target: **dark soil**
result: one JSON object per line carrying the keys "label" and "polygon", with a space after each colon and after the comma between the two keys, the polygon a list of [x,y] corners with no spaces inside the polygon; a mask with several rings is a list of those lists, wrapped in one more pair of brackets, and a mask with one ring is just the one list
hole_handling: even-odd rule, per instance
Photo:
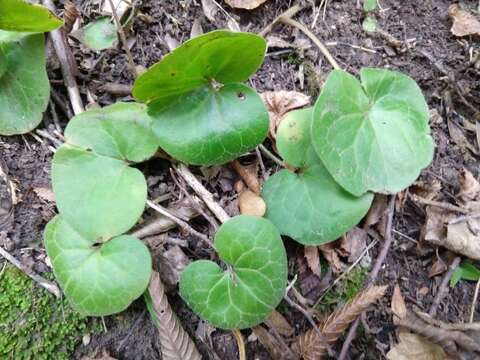
{"label": "dark soil", "polygon": [[[438,180],[442,185],[440,200],[452,201],[452,196],[458,192],[458,173],[464,166],[478,178],[480,174],[478,159],[450,139],[446,121],[448,117],[461,124],[464,118],[472,120],[472,111],[458,96],[443,73],[438,69],[438,64],[470,95],[469,100],[474,107],[480,108],[479,93],[480,74],[469,65],[470,51],[479,51],[479,45],[468,38],[460,40],[451,35],[447,9],[451,2],[447,0],[381,0],[382,10],[376,13],[380,28],[402,41],[408,41],[412,46],[404,51],[395,48],[382,37],[367,34],[362,29],[363,12],[354,1],[329,1],[324,17],[319,16],[313,31],[324,42],[342,67],[355,74],[363,67],[385,67],[402,71],[415,79],[425,93],[429,106],[443,116],[443,121],[431,123],[437,147],[434,162],[423,172],[420,180],[427,186]],[[36,195],[35,188],[50,187],[49,171],[52,154],[49,141],[27,134],[23,136],[2,137],[0,144],[1,155],[8,169],[10,178],[17,187],[18,202],[14,207],[13,217],[2,230],[7,233],[6,247],[16,255],[25,247],[41,247],[43,228],[55,211],[54,205]],[[204,32],[227,26],[227,17],[219,11],[213,24],[204,16],[200,0],[166,1],[142,0],[139,10],[151,19],[146,22],[137,17],[128,36],[136,38],[132,50],[136,63],[148,67],[168,53],[167,35],[180,43],[188,39],[195,19],[200,19]],[[299,50],[271,49],[261,69],[251,78],[251,83],[259,92],[284,89],[301,91],[316,96],[331,67],[321,54],[302,33],[290,27],[278,25],[271,34],[305,49]],[[428,272],[438,255],[444,259],[448,256],[441,248],[437,254],[434,249],[420,251],[412,241],[394,232],[394,242],[378,280],[378,284],[399,284],[406,301],[428,311],[443,276],[428,278]],[[89,346],[79,345],[75,358],[107,351],[111,356],[121,359],[159,359],[160,350],[155,329],[145,311],[142,300],[138,300],[128,311],[105,319],[107,332],[92,336]],[[100,85],[109,82],[130,84],[134,81],[128,70],[126,57],[120,48],[97,53],[90,52],[75,44],[73,48],[79,68],[78,79],[86,101],[87,88],[102,107],[117,100],[129,100],[131,97],[117,98],[100,90]],[[392,285],[388,295],[367,316],[368,330],[361,331],[352,345],[351,358],[382,359],[395,340],[395,329],[392,323],[390,305]],[[235,11],[219,0],[223,8],[239,23],[242,30],[257,32],[290,6],[292,2],[270,0],[254,11]],[[438,311],[439,318],[453,322],[466,322],[473,295],[473,285],[464,281],[449,290]],[[425,216],[424,209],[408,200],[395,214],[394,229],[414,239],[419,239]],[[168,171],[168,162],[161,160],[154,160],[144,165],[152,196],[158,196],[176,189]],[[215,359],[212,350],[196,336],[199,319],[182,303],[175,289],[171,293],[170,302],[185,327],[195,340],[206,359]],[[207,184],[228,210],[235,207],[232,174],[225,170]],[[214,350],[220,359],[238,359],[235,340],[230,332],[216,331],[212,335]],[[283,304],[284,314],[299,334],[309,326],[303,316]],[[247,343],[248,359],[270,359],[269,354],[257,340]],[[50,75],[54,92],[61,98],[66,99],[60,71],[52,69]],[[97,8],[89,1],[76,0],[87,22],[98,16]],[[311,9],[302,12],[295,18],[309,27],[313,24],[315,14]],[[292,262],[290,279],[301,248],[288,241],[288,251]],[[205,249],[196,248],[186,255],[206,257],[209,253]],[[211,231],[204,220],[196,220],[193,224],[198,230]],[[467,8],[475,10],[479,1],[470,0],[461,2]],[[66,112],[56,106],[62,126],[66,123]],[[51,112],[45,114],[45,124],[52,124]],[[171,236],[185,238],[185,234],[172,231]],[[373,49],[375,53],[364,51],[350,45]],[[273,164],[266,162],[270,172],[274,171]],[[249,330],[243,333],[248,338]]]}

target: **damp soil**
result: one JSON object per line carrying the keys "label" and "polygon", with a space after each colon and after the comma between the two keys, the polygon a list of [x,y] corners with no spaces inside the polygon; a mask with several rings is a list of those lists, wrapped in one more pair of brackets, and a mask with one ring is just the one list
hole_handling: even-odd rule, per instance
{"label": "damp soil", "polygon": [[[434,160],[430,167],[422,172],[420,181],[427,186],[440,180],[442,188],[439,200],[450,201],[458,191],[458,173],[464,166],[479,178],[478,157],[452,142],[445,119],[449,118],[461,124],[463,120],[473,118],[472,110],[461,100],[446,75],[453,75],[454,81],[468,93],[472,105],[480,109],[480,74],[469,65],[470,51],[480,51],[471,39],[458,40],[449,31],[451,25],[447,10],[452,1],[445,0],[381,0],[382,9],[376,13],[379,27],[399,40],[411,44],[407,49],[396,48],[383,37],[365,33],[362,29],[363,10],[352,1],[329,1],[324,14],[306,9],[295,18],[309,27],[327,46],[341,67],[357,75],[362,67],[383,67],[402,71],[415,79],[425,93],[430,108],[436,110],[441,118],[431,124],[437,147]],[[12,215],[2,228],[2,244],[21,259],[28,257],[37,272],[49,271],[45,263],[36,264],[37,259],[44,262],[44,257],[31,256],[32,252],[42,253],[42,235],[44,226],[55,214],[55,206],[39,189],[51,188],[49,175],[53,144],[47,139],[34,133],[0,139],[1,158],[16,189],[17,198]],[[398,283],[407,302],[428,310],[437,292],[442,276],[430,278],[427,272],[438,257],[447,257],[443,250],[425,249],[421,251],[413,240],[418,240],[425,217],[424,209],[408,200],[394,216],[394,241],[377,282],[384,285]],[[137,0],[139,13],[129,30],[133,55],[136,63],[148,67],[168,53],[172,40],[181,43],[189,38],[194,24],[200,23],[204,31],[228,27],[230,19],[222,11],[218,12],[213,23],[204,16],[200,0],[166,1]],[[298,90],[315,97],[331,68],[316,47],[298,30],[280,24],[270,34],[294,45],[288,48],[270,48],[264,64],[249,82],[260,92],[276,90]],[[75,358],[100,356],[106,354],[119,359],[161,359],[157,334],[140,299],[122,314],[105,318],[105,331],[93,335],[87,345],[79,344]],[[131,100],[129,96],[115,96],[102,91],[101,86],[106,83],[130,84],[134,81],[129,72],[125,55],[120,48],[94,53],[72,44],[79,70],[78,77],[82,95],[86,102],[87,94],[102,106],[121,100]],[[395,339],[395,329],[391,321],[390,296],[386,296],[366,317],[368,327],[359,332],[351,348],[351,359],[382,359]],[[235,341],[231,333],[217,330],[211,333],[211,343],[201,340],[200,330],[204,328],[197,317],[183,304],[174,287],[169,294],[170,301],[178,317],[197,344],[205,359],[238,359]],[[258,32],[294,2],[269,0],[254,11],[233,10],[221,1],[217,1],[244,31]],[[438,317],[451,322],[467,321],[474,287],[466,281],[449,290],[438,311]],[[168,163],[163,160],[153,160],[143,166],[150,188],[150,196],[157,197],[176,190],[168,171]],[[236,204],[233,189],[233,174],[223,169],[208,182],[208,187],[225,207],[234,213]],[[49,72],[60,126],[65,126],[68,114],[67,93],[61,82],[61,72],[53,65]],[[308,329],[308,324],[301,314],[282,304],[281,309],[298,334]],[[269,352],[251,336],[247,342],[248,359],[270,359]],[[95,1],[76,0],[86,22],[100,15]],[[291,278],[298,267],[299,247],[287,240]],[[52,111],[47,111],[40,129],[53,129]],[[193,247],[186,254],[193,257],[209,256],[208,251]],[[206,222],[197,219],[193,224],[197,229],[211,232]],[[464,7],[475,10],[479,1],[462,1]],[[170,236],[186,239],[186,234],[172,230]],[[266,160],[267,171],[271,173],[277,169]],[[378,249],[374,248],[370,257],[374,258]],[[172,202],[178,198],[178,194],[172,194]],[[245,330],[244,334],[248,339],[250,332]]]}

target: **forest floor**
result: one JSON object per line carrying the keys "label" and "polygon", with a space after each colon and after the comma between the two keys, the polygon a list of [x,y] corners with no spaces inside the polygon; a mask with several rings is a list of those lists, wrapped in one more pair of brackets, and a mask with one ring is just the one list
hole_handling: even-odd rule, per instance
{"label": "forest floor", "polygon": [[[452,21],[448,14],[450,0],[380,0],[381,8],[375,12],[379,27],[402,44],[396,45],[386,37],[363,31],[362,24],[365,14],[355,1],[332,1],[323,9],[308,7],[294,18],[305,25],[323,42],[343,69],[357,75],[362,67],[377,67],[398,70],[414,78],[424,93],[432,113],[431,125],[436,148],[433,163],[424,170],[415,186],[425,193],[433,193],[436,201],[456,204],[461,186],[459,180],[465,168],[479,179],[480,169],[478,158],[479,139],[470,125],[480,120],[474,110],[480,108],[480,73],[472,61],[480,52],[478,39],[455,37],[451,32]],[[397,341],[396,328],[393,323],[391,305],[394,284],[398,284],[406,304],[428,312],[437,294],[449,262],[456,256],[445,249],[430,247],[422,242],[427,215],[424,206],[403,193],[397,197],[392,230],[393,242],[375,283],[389,286],[386,296],[367,312],[350,349],[350,358],[381,359]],[[14,207],[12,220],[1,229],[0,245],[38,274],[51,272],[42,243],[43,229],[56,212],[55,204],[51,201],[50,165],[54,143],[34,133],[0,138],[1,158],[16,189],[17,202]],[[242,31],[259,32],[276,17],[291,6],[293,1],[268,0],[252,11],[233,9],[221,0],[213,15],[207,14],[200,0],[169,1],[139,0],[135,20],[127,33],[135,62],[147,68],[162,58],[175,45],[186,41],[201,26],[204,32],[237,24]],[[249,81],[258,92],[292,90],[304,93],[315,99],[331,67],[317,47],[298,29],[280,23],[268,35],[271,46],[261,68]],[[140,298],[124,313],[105,318],[105,330],[93,332],[87,341],[79,340],[73,358],[105,356],[121,359],[161,359],[157,333]],[[305,259],[303,246],[285,238],[289,261],[289,280],[298,275],[298,289],[309,302],[324,297],[316,309],[324,316],[354,296],[361,288],[383,240],[371,248],[357,266],[334,287],[325,292],[339,274],[329,271],[329,262],[321,257],[322,271],[320,277],[314,274]],[[135,81],[128,70],[127,58],[121,47],[93,53],[72,40],[71,45],[79,71],[77,78],[84,101],[93,100],[101,106],[132,99],[130,95],[120,96],[104,91],[102,85],[109,83],[130,85]],[[238,359],[236,342],[231,332],[211,329],[189,310],[179,297],[177,287],[172,287],[168,294],[172,307],[206,359]],[[238,198],[233,186],[238,176],[228,166],[205,169],[192,169],[230,215],[238,214]],[[149,186],[149,198],[164,197],[164,206],[174,208],[183,196],[171,176],[168,160],[158,158],[141,165]],[[448,288],[438,307],[437,318],[454,323],[465,322],[469,319],[475,288],[475,282],[461,281],[454,288]],[[46,113],[41,129],[52,130],[54,112],[64,128],[71,110],[60,70],[53,64],[49,72],[53,94],[57,99]],[[162,253],[174,246],[168,239],[185,240],[191,235],[174,229],[148,240],[155,253]],[[301,313],[282,302],[278,309],[294,329],[296,336],[311,327]],[[244,331],[248,359],[273,359],[268,349],[249,331]],[[85,24],[100,16],[98,1],[75,0]],[[209,257],[207,250],[189,246],[181,248],[189,259]],[[200,217],[190,222],[192,226],[210,236],[214,233],[206,220]],[[278,171],[278,166],[265,156],[266,175]],[[462,7],[476,13],[479,1],[461,1]],[[255,152],[240,159],[243,164],[257,163],[257,156]],[[353,263],[352,259],[340,258],[343,270]],[[341,337],[335,350],[339,351],[345,337]],[[154,214],[147,210],[144,217],[146,221]],[[479,305],[473,316],[480,321]],[[0,193],[1,202],[9,197]],[[368,237],[367,245],[376,239]],[[271,149],[270,139],[264,144]],[[283,340],[289,345],[292,338]]]}

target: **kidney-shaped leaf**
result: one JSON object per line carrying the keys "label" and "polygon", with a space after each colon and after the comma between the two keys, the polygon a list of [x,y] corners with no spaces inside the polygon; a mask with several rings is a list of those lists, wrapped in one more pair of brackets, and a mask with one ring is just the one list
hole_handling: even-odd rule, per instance
{"label": "kidney-shaped leaf", "polygon": [[0,77],[0,135],[22,134],[30,131],[38,125],[42,119],[42,115],[48,104],[50,86],[45,67],[44,38],[41,34],[25,36],[17,42],[0,43],[0,51],[4,56],[0,58],[0,68],[3,68],[3,73]]}
{"label": "kidney-shaped leaf", "polygon": [[0,0],[0,29],[12,31],[29,32],[46,32],[57,28],[64,23],[46,8],[36,4],[32,4],[22,0]]}
{"label": "kidney-shaped leaf", "polygon": [[409,186],[418,176],[421,170],[432,161],[434,146],[428,123],[428,108],[420,88],[411,78],[398,72],[380,69],[362,69],[361,74],[361,83],[353,76],[343,71],[335,70],[329,76],[315,105],[312,127],[312,140],[317,153],[335,180],[348,191],[357,196],[369,191],[384,193],[396,193]]}
{"label": "kidney-shaped leaf", "polygon": [[338,185],[323,166],[319,163],[309,167],[298,175],[288,170],[282,170],[269,178],[264,184],[262,195],[267,204],[267,212],[266,217],[276,225],[282,235],[287,235],[304,245],[318,245],[335,240],[358,223],[367,213],[373,199],[373,194],[368,193],[360,197],[354,197]]}
{"label": "kidney-shaped leaf", "polygon": [[117,27],[111,21],[108,17],[96,20],[90,23],[84,27],[71,34],[81,41],[84,45],[93,50],[98,51],[110,48],[116,45],[118,41],[117,34]]}
{"label": "kidney-shaped leaf", "polygon": [[265,39],[253,34],[222,31],[208,33],[188,41],[173,51],[136,80],[132,93],[138,100],[148,103],[150,113],[154,119],[154,129],[160,144],[170,155],[184,162],[199,165],[213,165],[227,162],[252,149],[265,138],[268,130],[268,114],[258,94],[250,88],[239,83],[246,80],[258,67],[264,58],[266,46]]}
{"label": "kidney-shaped leaf", "polygon": [[103,244],[98,244],[94,238],[85,237],[76,232],[61,216],[57,216],[47,224],[44,235],[46,249],[52,263],[55,275],[65,294],[77,310],[85,315],[94,316],[101,316],[108,315],[122,311],[128,307],[132,301],[139,297],[145,290],[149,282],[152,265],[150,253],[144,244],[135,237],[124,235],[116,237]]}
{"label": "kidney-shaped leaf", "polygon": [[241,215],[229,220],[220,227],[216,235],[214,245],[221,260],[227,264],[228,269],[224,271],[215,262],[203,260],[193,262],[182,272],[180,284],[180,294],[189,306],[201,317],[217,327],[225,329],[240,329],[254,326],[263,321],[280,302],[284,294],[287,278],[287,262],[286,253],[280,235],[274,225],[266,219],[251,216]]}

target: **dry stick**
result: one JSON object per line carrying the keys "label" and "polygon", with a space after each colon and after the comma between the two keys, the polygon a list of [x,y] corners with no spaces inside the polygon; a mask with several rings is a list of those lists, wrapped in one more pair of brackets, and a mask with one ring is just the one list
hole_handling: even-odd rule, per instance
{"label": "dry stick", "polygon": [[288,9],[277,17],[268,25],[262,30],[257,34],[260,36],[265,37],[269,32],[273,30],[274,26],[280,22],[282,18],[290,18],[294,16],[299,12],[305,8],[297,4]]}
{"label": "dry stick", "polygon": [[471,307],[470,315],[469,320],[470,323],[473,323],[474,319],[475,311],[479,293],[480,289],[480,280],[478,280],[476,286],[474,296]]}
{"label": "dry stick", "polygon": [[432,318],[428,314],[421,311],[414,305],[413,310],[416,315],[424,321],[432,325],[442,328],[446,330],[453,330],[466,331],[471,330],[476,331],[480,331],[480,322],[466,323],[447,323],[437,319]]}
{"label": "dry stick", "polygon": [[188,223],[180,219],[173,215],[166,209],[160,205],[158,205],[149,200],[146,200],[147,205],[164,216],[177,223],[180,227],[188,232],[193,235],[199,238],[203,241],[210,246],[212,246],[212,242],[208,237],[192,228]]}
{"label": "dry stick", "polygon": [[[374,285],[377,278],[382,265],[387,255],[391,245],[393,239],[392,234],[392,226],[394,210],[395,200],[395,195],[392,195],[389,202],[388,208],[386,229],[385,232],[385,237],[383,245],[375,263],[369,275],[365,288],[369,288]],[[355,321],[350,328],[345,341],[344,341],[338,360],[342,360],[346,359],[350,345],[354,338],[360,321],[360,315]]]}
{"label": "dry stick", "polygon": [[438,291],[430,308],[428,315],[435,318],[439,305],[446,295],[448,288],[448,284],[455,270],[458,266],[461,260],[461,257],[455,257],[449,267],[448,271],[443,278],[441,283],[438,289]]}
{"label": "dry stick", "polygon": [[445,209],[454,212],[458,212],[464,214],[470,214],[470,210],[448,203],[435,201],[433,200],[426,199],[414,194],[409,194],[409,195],[415,203],[416,202],[426,205],[432,206]]}
{"label": "dry stick", "polygon": [[33,280],[48,291],[54,295],[59,299],[61,295],[58,286],[54,283],[49,281],[27,269],[22,263],[5,250],[0,246],[0,256],[4,257],[8,261],[20,270],[26,274]]}
{"label": "dry stick", "polygon": [[[50,32],[49,35],[51,39],[57,56],[60,63],[62,73],[65,85],[67,89],[72,107],[75,115],[84,111],[84,108],[77,83],[74,75],[74,71],[72,67],[73,57],[67,43],[63,29],[59,28]],[[52,0],[44,0],[44,3],[54,14],[56,9]]]}
{"label": "dry stick", "polygon": [[114,5],[112,0],[109,0],[109,2],[115,22],[117,26],[118,31],[124,50],[127,56],[130,69],[130,70],[134,76],[134,78],[137,78],[139,74],[138,73],[131,53],[129,48],[124,30],[122,26]]}

